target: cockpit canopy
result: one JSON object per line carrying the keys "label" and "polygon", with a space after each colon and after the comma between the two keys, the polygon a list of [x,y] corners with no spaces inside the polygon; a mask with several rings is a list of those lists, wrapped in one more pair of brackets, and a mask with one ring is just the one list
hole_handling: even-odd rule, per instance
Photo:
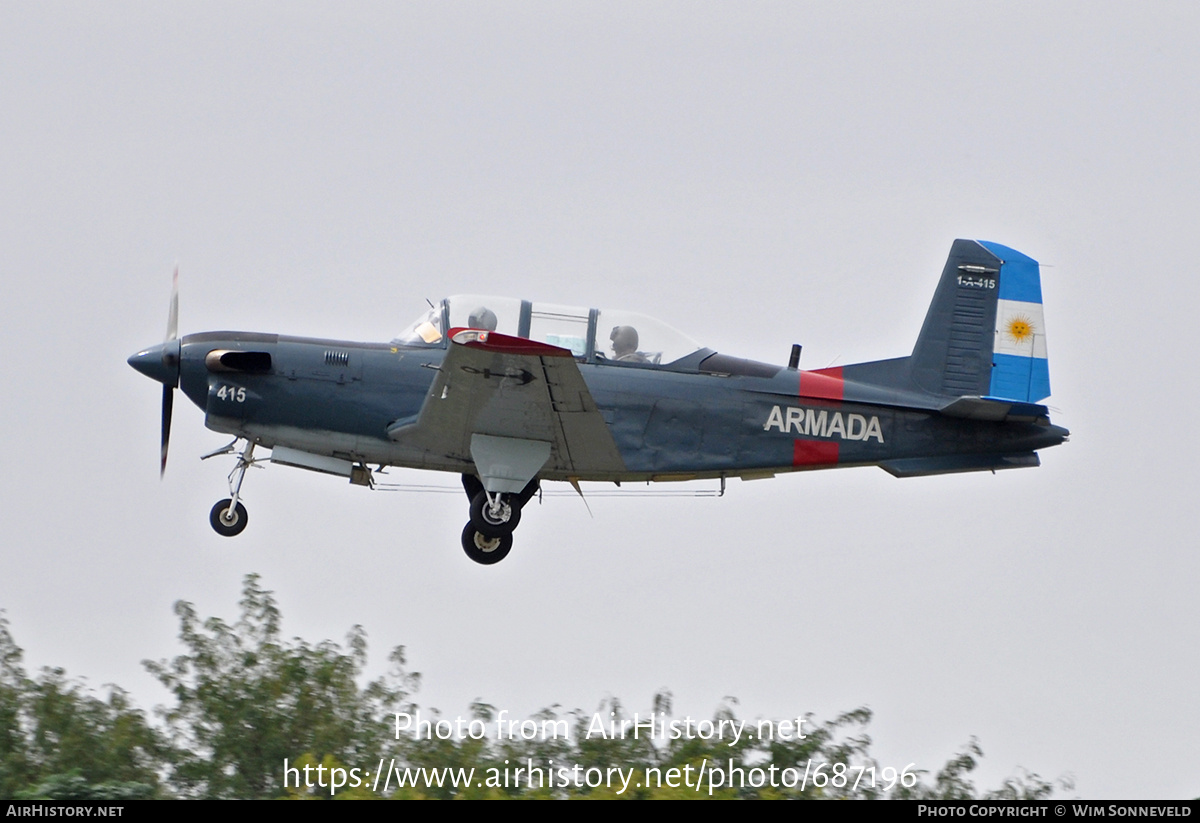
{"label": "cockpit canopy", "polygon": [[635,312],[592,309],[526,301],[513,298],[475,295],[457,295],[446,299],[426,312],[393,341],[397,346],[444,347],[445,330],[456,328],[476,328],[529,339],[568,349],[578,358],[590,361],[605,361],[648,366],[669,366],[699,352],[712,353],[677,330],[655,319]]}

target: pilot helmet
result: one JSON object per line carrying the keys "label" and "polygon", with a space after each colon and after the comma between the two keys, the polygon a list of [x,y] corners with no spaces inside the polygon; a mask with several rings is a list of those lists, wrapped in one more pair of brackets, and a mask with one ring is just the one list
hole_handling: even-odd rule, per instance
{"label": "pilot helmet", "polygon": [[615,326],[611,332],[610,337],[614,351],[618,353],[629,353],[637,350],[639,342],[638,334],[635,328],[631,326]]}
{"label": "pilot helmet", "polygon": [[497,328],[497,317],[494,312],[484,306],[479,306],[470,313],[468,320],[468,326],[473,329],[493,331]]}

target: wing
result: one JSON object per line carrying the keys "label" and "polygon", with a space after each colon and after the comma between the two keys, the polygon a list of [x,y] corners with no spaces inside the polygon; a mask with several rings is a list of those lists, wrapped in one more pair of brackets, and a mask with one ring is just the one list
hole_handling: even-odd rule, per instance
{"label": "wing", "polygon": [[[594,401],[570,350],[521,338],[469,329],[450,329],[450,347],[417,417],[395,422],[387,432],[392,439],[448,458],[475,462],[490,491],[517,491],[543,468],[563,476],[621,472],[625,468],[610,431]],[[538,462],[531,471],[527,465]]]}

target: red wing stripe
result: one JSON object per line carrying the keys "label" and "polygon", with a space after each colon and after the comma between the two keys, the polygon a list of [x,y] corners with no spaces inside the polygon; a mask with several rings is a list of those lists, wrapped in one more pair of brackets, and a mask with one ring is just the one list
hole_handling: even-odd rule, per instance
{"label": "red wing stripe", "polygon": [[[547,357],[573,357],[572,351],[567,349],[528,339],[501,334],[493,331],[477,333],[481,335],[486,334],[486,340],[472,341],[460,344],[471,348],[500,353]],[[477,331],[458,327],[450,329],[448,337],[453,341],[460,332]]]}

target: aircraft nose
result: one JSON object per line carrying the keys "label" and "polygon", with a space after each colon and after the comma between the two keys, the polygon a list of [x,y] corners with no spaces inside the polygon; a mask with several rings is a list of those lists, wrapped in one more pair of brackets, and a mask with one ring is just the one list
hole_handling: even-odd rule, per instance
{"label": "aircraft nose", "polygon": [[128,364],[142,374],[167,386],[174,387],[178,384],[179,368],[180,344],[178,340],[172,340],[138,352],[127,359]]}

